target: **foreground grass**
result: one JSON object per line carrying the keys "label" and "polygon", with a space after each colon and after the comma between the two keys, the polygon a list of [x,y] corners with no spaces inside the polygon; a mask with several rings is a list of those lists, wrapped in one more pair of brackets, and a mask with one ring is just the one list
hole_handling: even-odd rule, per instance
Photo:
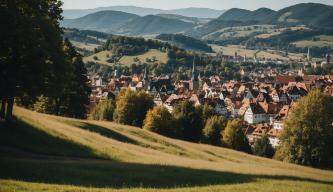
{"label": "foreground grass", "polygon": [[200,144],[195,144],[168,138],[133,127],[107,122],[83,121],[40,114],[16,107],[15,113],[18,120],[16,124],[10,127],[0,123],[0,191],[143,191],[333,191],[333,172],[304,167],[253,156],[231,150]]}

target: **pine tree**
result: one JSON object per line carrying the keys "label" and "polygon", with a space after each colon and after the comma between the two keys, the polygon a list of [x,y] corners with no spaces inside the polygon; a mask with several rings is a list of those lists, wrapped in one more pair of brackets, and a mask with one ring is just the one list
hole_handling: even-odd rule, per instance
{"label": "pine tree", "polygon": [[277,152],[277,158],[283,160],[299,164],[315,166],[320,166],[329,164],[333,156],[332,152],[333,144],[333,128],[332,124],[333,114],[333,101],[332,97],[322,93],[317,89],[310,92],[307,96],[300,99],[291,109],[285,122],[283,131],[279,136],[281,144]]}

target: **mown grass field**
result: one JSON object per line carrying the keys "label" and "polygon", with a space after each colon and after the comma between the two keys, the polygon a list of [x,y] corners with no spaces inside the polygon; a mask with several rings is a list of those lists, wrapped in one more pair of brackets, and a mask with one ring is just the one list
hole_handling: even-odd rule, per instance
{"label": "mown grass field", "polygon": [[16,107],[15,109],[16,123],[9,126],[0,122],[0,191],[88,191],[101,191],[105,192],[112,191],[230,191],[303,191],[324,192],[333,190],[333,172],[295,165],[258,157],[227,149],[200,144],[196,144],[168,138],[134,127],[121,125],[109,122],[101,122],[71,119],[41,114]]}
{"label": "mown grass field", "polygon": [[[102,51],[100,52],[99,52],[90,56],[86,57],[83,58],[83,62],[88,63],[86,62],[91,62],[98,63],[104,65],[110,65],[114,64],[108,61],[112,56],[112,53],[109,51]],[[97,58],[97,60],[94,59],[95,55]],[[110,55],[109,56],[109,57],[106,56]]]}

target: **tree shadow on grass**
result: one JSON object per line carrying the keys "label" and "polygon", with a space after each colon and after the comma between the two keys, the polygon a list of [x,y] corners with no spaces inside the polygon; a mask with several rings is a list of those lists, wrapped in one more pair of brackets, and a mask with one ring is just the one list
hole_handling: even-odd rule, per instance
{"label": "tree shadow on grass", "polygon": [[96,158],[103,159],[105,158],[96,154],[88,147],[79,144],[72,141],[63,139],[59,137],[54,136],[38,128],[31,124],[17,118],[13,123],[9,124],[4,122],[0,122],[0,151],[5,149],[9,149],[14,153],[20,153],[21,156],[32,156],[36,154],[43,156],[51,155],[54,156],[67,157],[90,158]]}
{"label": "tree shadow on grass", "polygon": [[[182,167],[159,165],[152,165],[133,163],[119,162],[99,159],[89,148],[82,146],[70,141],[55,137],[22,121],[18,121],[9,127],[5,124],[0,124],[0,145],[19,148],[25,151],[31,152],[42,155],[37,157],[22,155],[20,156],[8,154],[4,155],[0,150],[0,179],[11,179],[30,182],[56,184],[64,184],[89,187],[98,187],[103,188],[107,187],[118,188],[133,188],[137,187],[160,188],[186,187],[245,183],[253,182],[257,179],[289,180],[294,181],[303,181],[327,184],[333,184],[332,182],[320,181],[295,177],[283,176],[257,175],[245,174],[208,170],[201,170]],[[93,129],[97,132],[104,128],[98,128],[94,125],[90,125],[89,129]],[[46,158],[43,155],[49,155],[56,156],[59,158]],[[72,159],[66,157],[82,157],[78,159]],[[110,136],[111,132],[102,132]],[[120,140],[125,140],[121,136]]]}
{"label": "tree shadow on grass", "polygon": [[107,187],[118,188],[134,188],[138,187],[151,188],[165,188],[203,186],[227,184],[251,183],[257,179],[287,180],[296,181],[302,181],[326,184],[333,184],[332,182],[327,182],[288,176],[255,175],[247,174],[242,174],[227,172],[207,170],[201,170],[181,167],[160,165],[152,165],[132,163],[119,162],[103,160],[94,160],[90,159],[84,160],[52,160],[30,159],[4,158],[0,160],[0,178],[5,179],[12,179],[30,182],[39,182],[53,184],[61,184],[90,187],[99,187],[103,188]]}
{"label": "tree shadow on grass", "polygon": [[103,136],[116,140],[122,142],[133,144],[138,144],[137,141],[134,140],[122,134],[107,128],[93,124],[84,122],[77,121],[75,121],[70,122],[66,122],[72,125],[80,128],[86,130],[93,132],[98,133]]}

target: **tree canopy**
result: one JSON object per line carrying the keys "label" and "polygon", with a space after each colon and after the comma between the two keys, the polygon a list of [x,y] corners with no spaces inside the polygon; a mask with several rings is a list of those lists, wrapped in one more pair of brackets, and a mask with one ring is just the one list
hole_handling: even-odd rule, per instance
{"label": "tree canopy", "polygon": [[200,117],[192,103],[186,100],[179,102],[179,104],[173,109],[173,115],[179,124],[180,128],[181,127],[183,138],[188,141],[194,142],[198,142],[201,138],[202,132],[202,121]]}
{"label": "tree canopy", "polygon": [[239,124],[239,120],[236,119],[228,121],[227,125],[224,131],[223,132],[222,141],[224,145],[228,147],[233,149],[242,151],[247,152],[251,152],[251,148],[250,147],[247,139],[244,132]]}
{"label": "tree canopy", "polygon": [[327,164],[332,160],[333,134],[333,127],[332,123],[333,119],[333,102],[332,97],[321,93],[319,89],[310,92],[307,96],[302,98],[296,103],[292,107],[285,122],[283,131],[279,136],[281,143],[277,154],[279,159],[299,164],[315,166],[319,166]]}
{"label": "tree canopy", "polygon": [[174,123],[174,121],[173,117],[165,107],[159,106],[157,106],[150,110],[147,113],[143,128],[150,131],[163,135],[171,137],[177,138],[180,136],[180,132],[177,126],[178,125]]}
{"label": "tree canopy", "polygon": [[90,115],[90,119],[91,118],[95,120],[103,120],[112,121],[113,119],[113,114],[115,109],[115,105],[113,101],[109,100],[104,100],[100,101]]}
{"label": "tree canopy", "polygon": [[153,108],[154,103],[150,95],[149,95],[142,91],[133,91],[129,89],[123,89],[118,95],[116,106],[116,109],[114,115],[114,120],[119,123],[136,126],[140,126],[141,127],[146,116],[147,111],[152,108]]}
{"label": "tree canopy", "polygon": [[[83,117],[85,114],[84,106],[87,102],[88,88],[83,83],[87,81],[85,76],[86,72],[79,56],[68,43],[64,44],[62,36],[62,30],[59,25],[59,21],[61,20],[62,2],[58,0],[33,0],[29,1],[13,0],[3,0],[0,5],[0,20],[3,26],[0,37],[0,66],[1,70],[0,75],[0,96],[2,100],[1,113],[0,115],[10,121],[12,117],[14,98],[24,97],[33,99],[41,95],[54,99],[57,113],[61,111],[60,105],[68,105],[62,110],[62,114],[74,117]],[[74,82],[71,86],[69,90],[69,82]],[[67,106],[70,104],[75,106]],[[78,114],[78,109],[81,109]]]}
{"label": "tree canopy", "polygon": [[220,145],[221,143],[221,133],[224,129],[226,125],[226,120],[221,116],[211,116],[207,121],[203,130],[203,133],[204,141],[207,143],[215,145]]}
{"label": "tree canopy", "polygon": [[263,137],[256,140],[254,144],[253,151],[254,154],[259,156],[271,158],[274,154],[274,150],[269,140],[268,135],[264,135]]}

